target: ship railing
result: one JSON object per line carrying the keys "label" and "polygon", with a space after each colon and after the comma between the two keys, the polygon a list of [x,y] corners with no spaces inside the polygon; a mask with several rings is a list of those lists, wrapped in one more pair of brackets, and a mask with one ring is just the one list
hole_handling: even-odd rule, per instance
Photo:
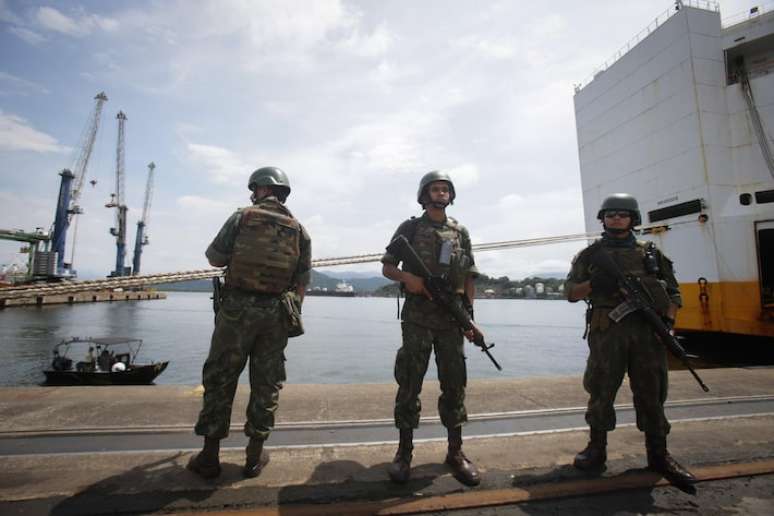
{"label": "ship railing", "polygon": [[724,18],[722,18],[722,27],[726,29],[734,25],[740,24],[759,17],[764,14],[773,10],[774,10],[774,2],[767,2],[764,4],[760,4],[745,11],[739,12]]}
{"label": "ship railing", "polygon": [[599,74],[604,72],[625,55],[643,40],[662,25],[683,7],[691,7],[708,11],[719,12],[719,3],[711,0],[676,0],[674,5],[660,14],[643,29],[624,45],[620,48],[608,59],[580,83],[575,84],[574,89],[576,94],[593,81]]}

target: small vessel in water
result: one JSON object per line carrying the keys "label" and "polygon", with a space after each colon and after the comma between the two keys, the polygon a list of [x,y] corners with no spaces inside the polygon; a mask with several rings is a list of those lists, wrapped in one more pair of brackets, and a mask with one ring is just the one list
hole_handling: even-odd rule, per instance
{"label": "small vessel in water", "polygon": [[[143,340],[121,337],[82,338],[74,337],[62,341],[55,346],[52,352],[53,358],[50,368],[44,371],[47,385],[148,385],[167,368],[168,361],[139,364],[135,362],[142,345]],[[72,359],[67,356],[75,344],[74,352],[85,352],[85,360],[76,362],[74,368]]]}

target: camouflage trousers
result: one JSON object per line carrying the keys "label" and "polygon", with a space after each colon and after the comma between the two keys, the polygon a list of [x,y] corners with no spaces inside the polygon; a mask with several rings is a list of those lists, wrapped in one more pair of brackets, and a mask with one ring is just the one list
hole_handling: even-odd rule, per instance
{"label": "camouflage trousers", "polygon": [[208,437],[221,439],[228,436],[233,402],[240,374],[244,369],[249,357],[249,376],[251,388],[244,431],[247,436],[267,439],[274,426],[274,415],[278,405],[279,391],[286,378],[284,350],[288,341],[287,318],[278,298],[262,298],[234,293],[226,293],[217,316],[209,353],[203,368],[203,405],[195,429],[196,434]]}
{"label": "camouflage trousers", "polygon": [[622,383],[624,374],[628,373],[636,414],[637,427],[644,432],[655,435],[665,436],[669,433],[670,425],[666,418],[663,407],[668,392],[668,370],[665,347],[657,339],[648,325],[635,314],[631,314],[619,323],[611,323],[603,329],[592,329],[589,335],[589,355],[583,381],[584,387],[590,396],[586,414],[586,421],[593,429],[611,431],[617,426],[614,403],[617,392]]}
{"label": "camouflage trousers", "polygon": [[420,395],[431,352],[435,349],[435,355],[441,392],[438,402],[438,411],[443,425],[448,428],[455,428],[468,420],[464,403],[467,378],[463,336],[458,328],[438,330],[403,321],[402,326],[402,347],[397,351],[394,373],[398,386],[398,390],[395,402],[394,415],[396,428],[406,429],[418,427],[421,409]]}

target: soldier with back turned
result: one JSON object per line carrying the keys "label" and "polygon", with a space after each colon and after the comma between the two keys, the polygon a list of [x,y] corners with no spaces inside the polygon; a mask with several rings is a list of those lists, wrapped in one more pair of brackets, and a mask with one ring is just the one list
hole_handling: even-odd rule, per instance
{"label": "soldier with back turned", "polygon": [[284,204],[291,190],[287,175],[276,167],[264,167],[251,174],[248,184],[253,205],[239,210],[229,218],[205,253],[211,265],[218,267],[226,266],[225,280],[208,357],[203,368],[203,406],[195,427],[195,433],[204,437],[204,448],[188,463],[188,469],[205,478],[214,478],[220,474],[219,442],[228,435],[233,402],[239,377],[249,358],[250,396],[244,430],[249,439],[243,471],[244,477],[257,477],[269,459],[263,447],[274,425],[274,414],[278,407],[279,392],[286,377],[284,352],[289,336],[300,335],[300,310],[311,267],[311,241],[305,230]]}

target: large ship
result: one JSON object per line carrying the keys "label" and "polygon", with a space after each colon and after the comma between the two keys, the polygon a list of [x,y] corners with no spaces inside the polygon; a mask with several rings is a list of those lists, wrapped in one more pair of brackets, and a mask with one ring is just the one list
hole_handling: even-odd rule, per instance
{"label": "large ship", "polygon": [[585,83],[577,86],[574,100],[586,229],[590,232],[600,229],[596,214],[603,197],[615,192],[628,192],[638,197],[643,216],[642,238],[653,240],[674,260],[685,303],[676,320],[678,332],[774,337],[774,110],[774,13],[753,8],[740,19],[723,24],[717,3],[679,1]]}

